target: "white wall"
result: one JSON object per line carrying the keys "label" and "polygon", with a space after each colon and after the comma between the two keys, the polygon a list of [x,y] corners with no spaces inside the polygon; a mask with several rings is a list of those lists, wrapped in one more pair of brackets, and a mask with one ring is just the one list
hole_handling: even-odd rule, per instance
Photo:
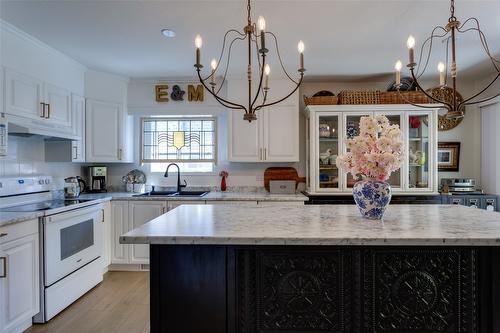
{"label": "white wall", "polygon": [[[263,174],[266,168],[272,166],[299,166],[295,163],[237,163],[229,162],[227,157],[228,143],[227,135],[228,123],[228,112],[239,112],[243,118],[243,111],[230,111],[219,104],[209,93],[205,90],[205,101],[201,103],[187,101],[187,95],[184,102],[170,101],[166,103],[159,103],[155,102],[154,86],[159,83],[168,83],[170,88],[176,83],[184,87],[188,84],[198,84],[194,78],[176,78],[171,80],[143,79],[131,80],[128,86],[128,112],[135,117],[135,150],[136,160],[139,160],[140,117],[152,115],[212,115],[217,117],[218,141],[218,162],[213,173],[209,174],[186,175],[185,177],[189,185],[200,186],[215,186],[220,185],[219,171],[226,170],[230,173],[227,182],[227,186],[263,186]],[[150,173],[148,165],[142,166],[136,163],[134,164],[108,165],[108,170],[111,185],[122,185],[121,177],[134,168],[140,168],[145,172],[148,178],[148,184],[159,185],[175,185],[176,177],[164,178],[162,173]]]}
{"label": "white wall", "polygon": [[[5,22],[0,20],[0,65],[10,68],[72,91],[80,95],[84,95],[84,74],[87,68],[56,50]],[[45,161],[43,138],[38,136],[26,137],[20,137],[9,135],[8,142],[9,149],[7,157],[0,157],[0,177],[7,176],[25,176],[39,174],[50,175],[54,177],[56,185],[62,189],[64,177],[81,175],[81,165],[72,163],[49,163]],[[3,111],[4,104],[0,104],[0,111]]]}

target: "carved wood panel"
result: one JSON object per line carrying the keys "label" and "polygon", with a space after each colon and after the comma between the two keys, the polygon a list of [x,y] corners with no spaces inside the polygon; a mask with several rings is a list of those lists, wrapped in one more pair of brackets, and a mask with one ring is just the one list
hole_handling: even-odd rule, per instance
{"label": "carved wood panel", "polygon": [[390,250],[385,249],[367,251],[364,256],[365,263],[364,284],[364,304],[367,309],[365,319],[365,330],[369,332],[466,332],[471,333],[477,331],[475,313],[477,288],[475,275],[476,265],[476,250],[466,249],[412,250]]}
{"label": "carved wood panel", "polygon": [[265,249],[238,249],[235,256],[236,332],[245,333],[286,333],[342,332],[403,333],[478,332],[477,303],[478,292],[477,279],[477,250],[466,248],[393,248],[383,247],[363,248],[347,247],[315,248],[272,248]]}
{"label": "carved wood panel", "polygon": [[350,332],[351,297],[345,297],[351,294],[351,268],[350,255],[337,251],[270,251],[243,251],[237,256],[239,316],[238,323],[238,332]]}

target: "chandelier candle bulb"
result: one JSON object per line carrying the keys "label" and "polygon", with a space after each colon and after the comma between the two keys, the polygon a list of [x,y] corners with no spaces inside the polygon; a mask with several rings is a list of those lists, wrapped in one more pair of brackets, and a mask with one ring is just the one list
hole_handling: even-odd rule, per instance
{"label": "chandelier candle bulb", "polygon": [[211,83],[215,83],[215,73],[217,66],[217,61],[214,59],[212,59],[211,64],[212,73],[211,76]]}
{"label": "chandelier candle bulb", "polygon": [[300,55],[300,69],[303,70],[304,68],[304,52],[305,46],[302,40],[300,40],[298,44],[298,51]]}
{"label": "chandelier candle bulb", "polygon": [[439,62],[438,64],[438,68],[440,80],[440,86],[444,86],[445,84],[445,64],[443,62]]}
{"label": "chandelier candle bulb", "polygon": [[260,32],[260,38],[261,46],[261,50],[264,51],[266,47],[265,44],[265,30],[266,24],[265,19],[261,16],[259,16],[258,20],[258,24]]}
{"label": "chandelier candle bulb", "polygon": [[197,35],[195,39],[196,53],[196,65],[200,65],[200,50],[202,46],[202,39],[200,35]]}
{"label": "chandelier candle bulb", "polygon": [[410,35],[407,41],[407,45],[409,52],[409,65],[411,65],[415,64],[414,51],[415,46],[416,42],[414,37]]}
{"label": "chandelier candle bulb", "polygon": [[269,81],[270,67],[267,63],[264,68],[265,78],[265,82],[264,89],[269,89]]}
{"label": "chandelier candle bulb", "polygon": [[401,76],[402,62],[399,60],[398,60],[395,65],[396,73],[396,85],[400,85],[401,83]]}

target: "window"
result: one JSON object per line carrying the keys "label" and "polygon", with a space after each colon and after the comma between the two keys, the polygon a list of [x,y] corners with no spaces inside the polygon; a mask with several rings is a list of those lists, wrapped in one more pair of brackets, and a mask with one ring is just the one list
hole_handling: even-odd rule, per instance
{"label": "window", "polygon": [[141,163],[151,163],[151,172],[163,172],[168,164],[173,162],[178,163],[182,171],[187,172],[212,172],[214,163],[216,162],[216,119],[212,117],[163,117],[159,118],[153,117],[142,119]]}

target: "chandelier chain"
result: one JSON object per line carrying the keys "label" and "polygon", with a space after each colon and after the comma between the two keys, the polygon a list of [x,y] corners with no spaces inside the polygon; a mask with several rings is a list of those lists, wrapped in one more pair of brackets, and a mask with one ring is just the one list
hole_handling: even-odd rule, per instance
{"label": "chandelier chain", "polygon": [[451,14],[449,21],[452,22],[452,21],[456,21],[458,19],[455,16],[455,0],[451,0],[450,10]]}

